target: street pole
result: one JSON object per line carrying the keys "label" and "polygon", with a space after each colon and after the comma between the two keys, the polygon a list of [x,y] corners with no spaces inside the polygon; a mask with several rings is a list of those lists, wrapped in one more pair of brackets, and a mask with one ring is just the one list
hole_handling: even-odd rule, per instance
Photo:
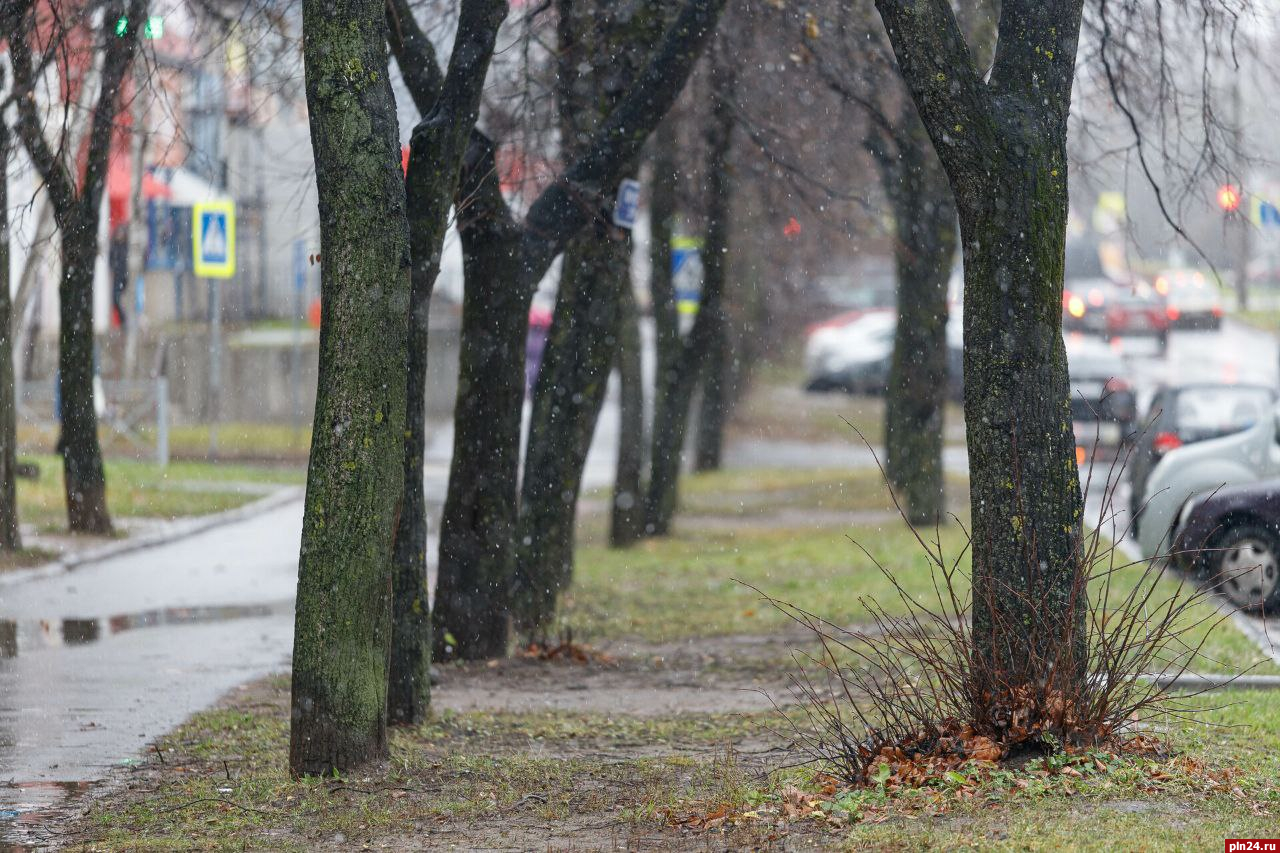
{"label": "street pole", "polygon": [[220,416],[222,331],[221,326],[221,287],[215,279],[205,278],[209,288],[209,323],[210,329],[209,352],[209,456],[215,459],[218,455],[218,424]]}
{"label": "street pole", "polygon": [[[1243,168],[1239,172],[1239,207],[1235,210],[1238,246],[1236,264],[1237,311],[1248,311],[1249,294],[1247,271],[1251,249],[1249,210],[1251,206]],[[1240,74],[1235,74],[1232,91],[1234,119],[1233,137],[1234,161],[1243,167],[1245,160],[1244,120]]]}
{"label": "street pole", "polygon": [[294,289],[293,343],[290,361],[290,385],[291,413],[295,446],[300,445],[302,419],[300,393],[300,375],[302,324],[305,307],[306,270],[305,245],[302,240],[295,240],[293,257]]}

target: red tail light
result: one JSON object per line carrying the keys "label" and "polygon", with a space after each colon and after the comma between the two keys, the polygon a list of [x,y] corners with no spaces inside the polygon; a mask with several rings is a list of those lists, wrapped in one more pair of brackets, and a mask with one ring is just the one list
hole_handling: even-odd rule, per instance
{"label": "red tail light", "polygon": [[1180,317],[1180,312],[1178,308],[1174,306],[1167,306],[1166,312],[1169,320],[1175,321]]}
{"label": "red tail light", "polygon": [[1212,309],[1213,316],[1220,319],[1223,315],[1223,309],[1220,305],[1215,305]]}
{"label": "red tail light", "polygon": [[1153,448],[1157,454],[1164,454],[1180,447],[1184,444],[1177,434],[1169,432],[1158,432],[1154,437],[1153,444]]}

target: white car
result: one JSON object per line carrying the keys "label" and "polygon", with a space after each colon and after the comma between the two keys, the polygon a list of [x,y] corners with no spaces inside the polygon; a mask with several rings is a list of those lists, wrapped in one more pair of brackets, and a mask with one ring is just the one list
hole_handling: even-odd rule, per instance
{"label": "white car", "polygon": [[[806,345],[805,362],[808,389],[812,391],[844,390],[852,393],[869,394],[883,393],[887,385],[896,331],[896,312],[884,310],[868,313],[847,324],[819,328],[810,335]],[[949,368],[954,392],[961,372],[963,324],[959,311],[952,309],[946,329]]]}
{"label": "white car", "polygon": [[1166,554],[1172,542],[1172,534],[1194,507],[1196,498],[1227,485],[1244,485],[1280,477],[1280,407],[1269,417],[1265,417],[1246,431],[1181,447],[1166,454],[1151,472],[1146,486],[1137,540],[1145,558]]}
{"label": "white car", "polygon": [[849,323],[838,326],[821,328],[810,335],[806,345],[805,366],[810,388],[815,391],[836,388],[862,392],[881,390],[887,379],[887,364],[892,352],[896,326],[896,312],[882,310],[868,313]]}

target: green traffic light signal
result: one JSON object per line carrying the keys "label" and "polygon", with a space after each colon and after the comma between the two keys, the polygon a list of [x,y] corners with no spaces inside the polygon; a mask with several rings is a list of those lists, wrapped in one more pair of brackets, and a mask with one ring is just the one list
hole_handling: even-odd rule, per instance
{"label": "green traffic light signal", "polygon": [[[142,28],[142,37],[148,39],[157,39],[163,36],[164,27],[163,16],[148,16]],[[125,37],[129,32],[129,22],[127,16],[121,16],[115,24],[115,33],[117,37]]]}

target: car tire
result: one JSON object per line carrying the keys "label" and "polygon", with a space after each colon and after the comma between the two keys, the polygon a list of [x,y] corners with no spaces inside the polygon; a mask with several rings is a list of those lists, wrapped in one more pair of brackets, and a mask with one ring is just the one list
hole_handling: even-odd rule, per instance
{"label": "car tire", "polygon": [[1231,526],[1214,540],[1213,548],[1207,556],[1215,591],[1225,596],[1230,603],[1241,610],[1255,612],[1280,610],[1280,540],[1271,530],[1255,523],[1246,522]]}

